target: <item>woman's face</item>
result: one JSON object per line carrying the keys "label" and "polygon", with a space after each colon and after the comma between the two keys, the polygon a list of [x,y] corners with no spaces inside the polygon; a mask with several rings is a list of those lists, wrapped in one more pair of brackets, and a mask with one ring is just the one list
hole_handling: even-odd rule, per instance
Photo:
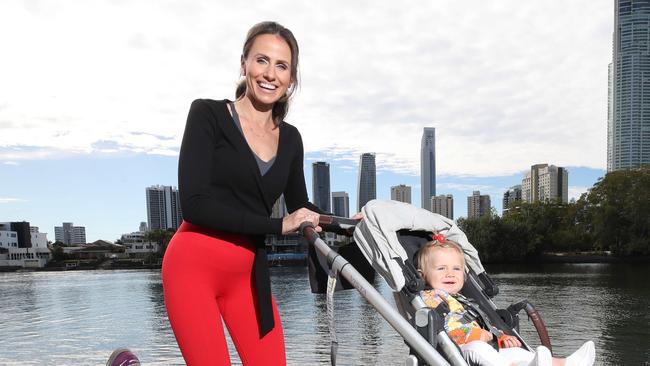
{"label": "woman's face", "polygon": [[426,283],[433,288],[444,290],[450,294],[456,294],[462,289],[464,282],[464,271],[462,257],[460,253],[455,248],[442,248],[436,248],[429,252],[430,257],[426,268],[422,270],[423,276]]}
{"label": "woman's face", "polygon": [[279,36],[270,34],[264,34],[256,37],[250,49],[247,57],[242,60],[242,70],[245,76],[247,88],[247,95],[252,101],[266,105],[271,105],[278,101],[285,94],[291,83],[291,51],[289,46],[285,40]]}

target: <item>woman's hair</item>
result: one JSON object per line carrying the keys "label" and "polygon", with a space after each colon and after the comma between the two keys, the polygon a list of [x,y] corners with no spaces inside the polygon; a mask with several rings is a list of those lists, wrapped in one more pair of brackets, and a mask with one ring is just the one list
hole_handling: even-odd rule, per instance
{"label": "woman's hair", "polygon": [[460,245],[453,241],[447,239],[441,242],[437,240],[429,241],[417,251],[416,256],[416,262],[418,266],[418,269],[423,270],[428,266],[434,254],[434,251],[438,248],[451,248],[456,250],[460,254],[461,258],[462,265],[464,271],[465,265],[465,260],[463,251]]}
{"label": "woman's hair", "polygon": [[[243,47],[242,56],[244,59],[248,57],[249,52],[257,36],[267,34],[276,35],[282,38],[289,46],[291,53],[291,63],[290,67],[291,79],[291,84],[285,95],[278,100],[273,106],[272,113],[274,123],[277,127],[287,114],[289,109],[289,101],[298,85],[298,70],[299,50],[297,42],[292,32],[283,26],[275,22],[269,21],[265,21],[255,25],[249,30]],[[246,93],[246,81],[242,79],[237,86],[236,91],[236,99],[238,99]]]}

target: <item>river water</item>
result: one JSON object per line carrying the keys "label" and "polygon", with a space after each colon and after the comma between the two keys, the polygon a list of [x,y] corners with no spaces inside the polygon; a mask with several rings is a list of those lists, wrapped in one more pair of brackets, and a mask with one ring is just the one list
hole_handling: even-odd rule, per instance
{"label": "river water", "polygon": [[[166,317],[163,299],[160,272],[141,270],[107,271],[89,271],[0,273],[0,365],[103,365],[112,349],[127,346],[137,353],[144,365],[182,365],[183,361]],[[486,267],[502,290],[495,302],[502,307],[527,297],[542,315],[550,334],[556,355],[565,356],[587,340],[594,340],[597,350],[597,365],[650,365],[650,268],[641,264],[548,264],[533,266],[504,265]],[[310,294],[306,267],[272,268],[273,288],[283,321],[289,365],[329,365],[329,335],[325,314],[325,296]],[[355,290],[347,290],[335,294],[335,310],[339,343],[339,365],[402,365],[408,350],[400,337]],[[525,339],[536,345],[539,341],[532,325],[522,316],[521,329]],[[374,285],[392,302],[390,290],[379,278]],[[233,350],[233,364],[241,364]]]}

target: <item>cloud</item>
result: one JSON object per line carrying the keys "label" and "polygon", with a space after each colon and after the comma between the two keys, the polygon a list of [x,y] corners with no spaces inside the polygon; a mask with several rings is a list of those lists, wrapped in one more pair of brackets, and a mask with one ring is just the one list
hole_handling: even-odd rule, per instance
{"label": "cloud", "polygon": [[581,186],[569,186],[568,191],[568,200],[570,201],[573,199],[577,201],[581,196],[584,193],[588,192],[588,190],[593,187]]}
{"label": "cloud", "polygon": [[232,98],[239,73],[239,56],[244,35],[261,13],[290,27],[300,42],[302,85],[287,119],[301,130],[306,152],[346,164],[355,164],[361,152],[377,152],[377,168],[410,175],[419,175],[419,146],[423,126],[436,127],[438,174],[467,176],[496,176],[513,174],[540,160],[561,166],[605,167],[607,87],[607,65],[611,60],[612,9],[608,3],[585,0],[536,2],[507,1],[419,2],[405,6],[400,2],[378,1],[371,6],[338,0],[320,4],[277,1],[259,3],[254,14],[249,3],[231,3],[227,9],[217,3],[195,1],[179,3],[96,1],[89,2],[8,4],[0,15],[0,33],[19,35],[7,39],[0,79],[0,127],[0,148],[35,147],[43,153],[16,153],[14,160],[35,159],[58,154],[129,153],[177,155],[190,102],[197,97]]}
{"label": "cloud", "polygon": [[479,190],[484,192],[481,193],[488,192],[495,192],[498,188],[490,185],[480,184],[474,184],[452,183],[440,183],[436,185],[438,190],[447,190],[466,191],[470,192]]}
{"label": "cloud", "polygon": [[27,201],[22,199],[16,198],[4,197],[0,197],[0,204],[5,204],[16,203],[25,202]]}
{"label": "cloud", "polygon": [[3,165],[19,166],[20,164],[20,163],[13,161],[6,161],[2,163],[4,164]]}

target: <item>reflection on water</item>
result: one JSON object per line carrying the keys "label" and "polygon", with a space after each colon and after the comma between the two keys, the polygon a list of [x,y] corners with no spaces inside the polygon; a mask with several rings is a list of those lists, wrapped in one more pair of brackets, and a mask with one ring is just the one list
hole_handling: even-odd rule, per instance
{"label": "reflection on water", "polygon": [[[102,365],[113,348],[125,346],[133,348],[146,365],[182,365],[183,361],[166,318],[159,271],[77,271],[73,272],[44,272],[0,273],[0,365]],[[554,264],[534,266],[487,266],[502,290],[496,302],[503,307],[527,297],[537,308],[547,325],[556,354],[565,356],[589,338],[597,345],[597,360],[599,365],[650,365],[650,295],[649,270],[643,265],[603,264]],[[330,342],[324,295],[311,295],[305,268],[272,268],[274,293],[283,319],[289,365],[329,364]],[[392,329],[355,290],[335,293],[336,326],[339,343],[338,360],[340,365],[401,365],[408,350],[402,340]],[[539,342],[533,327],[523,315],[521,322],[523,336],[535,346]],[[379,278],[374,285],[392,302],[390,291]],[[233,350],[233,364],[240,364]]]}
{"label": "reflection on water", "polygon": [[[554,353],[564,356],[568,355],[585,341],[591,339],[596,343],[598,365],[650,365],[650,285],[648,281],[650,271],[645,264],[547,264],[534,266],[488,266],[488,271],[493,274],[500,286],[501,290],[497,303],[503,306],[523,298],[528,298],[541,313],[546,324],[553,344]],[[538,341],[537,335],[531,324],[526,321],[524,316],[522,320],[522,331],[526,339]]]}
{"label": "reflection on water", "polygon": [[[325,294],[314,295],[310,293],[306,269],[290,268],[275,268],[274,273],[274,292],[283,296],[278,296],[278,306],[283,316],[283,324],[285,331],[288,363],[293,365],[308,364],[329,364],[330,356],[330,339],[326,313]],[[344,291],[335,293],[335,313],[337,336],[339,341],[338,360],[341,365],[403,364],[407,349],[402,340],[392,329],[356,291]],[[385,296],[391,296],[386,286],[379,286]]]}

